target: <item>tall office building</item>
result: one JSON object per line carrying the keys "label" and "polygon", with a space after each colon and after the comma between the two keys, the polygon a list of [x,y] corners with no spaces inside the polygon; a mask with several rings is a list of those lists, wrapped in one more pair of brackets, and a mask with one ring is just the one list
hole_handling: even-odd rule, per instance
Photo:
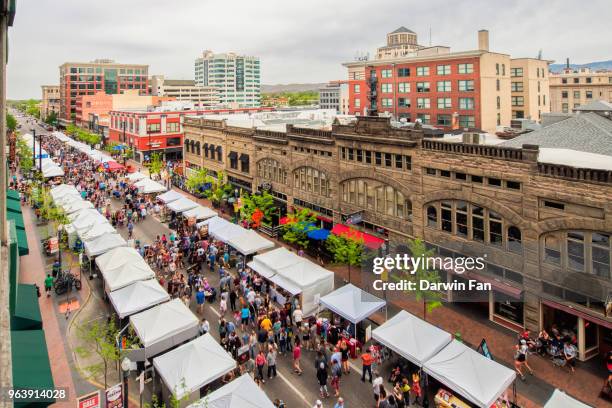
{"label": "tall office building", "polygon": [[220,104],[233,108],[244,107],[260,107],[260,62],[258,57],[239,55],[232,53],[215,54],[208,50],[203,52],[202,57],[195,59],[195,85],[201,87],[212,86],[218,88]]}
{"label": "tall office building", "polygon": [[108,94],[116,94],[121,93],[125,90],[138,90],[143,94],[148,94],[148,65],[128,64],[122,64],[106,59],[98,59],[88,63],[81,63],[67,62],[60,66],[60,124],[68,124],[76,117],[77,105],[77,97],[83,95],[92,95],[97,91],[103,91]]}

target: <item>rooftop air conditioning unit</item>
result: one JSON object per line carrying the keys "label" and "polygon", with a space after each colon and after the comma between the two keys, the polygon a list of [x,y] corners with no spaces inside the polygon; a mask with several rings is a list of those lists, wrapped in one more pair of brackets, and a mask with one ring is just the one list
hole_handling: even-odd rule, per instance
{"label": "rooftop air conditioning unit", "polygon": [[462,134],[462,142],[466,144],[480,144],[481,140],[481,136],[479,133],[473,132],[466,132]]}

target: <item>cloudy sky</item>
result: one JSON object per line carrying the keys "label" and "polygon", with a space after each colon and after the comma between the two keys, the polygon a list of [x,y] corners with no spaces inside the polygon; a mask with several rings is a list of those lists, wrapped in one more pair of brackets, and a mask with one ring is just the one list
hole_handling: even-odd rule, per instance
{"label": "cloudy sky", "polygon": [[385,42],[385,34],[403,25],[418,33],[420,44],[429,44],[429,31],[433,45],[450,45],[452,50],[475,49],[477,29],[485,28],[490,31],[491,49],[520,57],[535,57],[541,48],[545,58],[563,62],[567,56],[575,63],[612,59],[610,13],[610,0],[587,0],[577,5],[576,0],[326,0],[80,0],[18,0],[16,21],[9,32],[8,98],[40,98],[40,85],[59,83],[58,66],[67,61],[85,62],[98,58],[110,58],[119,62],[150,64],[150,74],[162,74],[169,78],[193,78],[193,61],[205,48],[218,52],[231,51],[260,56],[262,65],[262,82],[266,84],[320,82],[347,77],[340,63],[354,59],[357,52],[371,52]]}

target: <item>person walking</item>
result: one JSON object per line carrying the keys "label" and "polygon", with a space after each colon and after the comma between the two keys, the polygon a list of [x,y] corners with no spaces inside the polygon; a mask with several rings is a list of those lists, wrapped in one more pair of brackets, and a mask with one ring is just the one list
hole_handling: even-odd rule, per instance
{"label": "person walking", "polygon": [[372,384],[372,388],[374,396],[374,400],[378,403],[380,399],[381,393],[381,389],[383,384],[383,380],[382,376],[380,376],[378,372],[375,372],[375,379],[371,382]]}
{"label": "person walking", "polygon": [[297,338],[294,346],[293,349],[293,364],[294,372],[298,374],[298,375],[302,375],[303,370],[302,370],[300,366],[301,352],[301,347],[300,342]]}
{"label": "person walking", "polygon": [[316,400],[315,405],[314,404],[313,408],[322,408],[323,406],[321,400]]}
{"label": "person walking", "polygon": [[262,351],[261,349],[256,357],[255,361],[257,369],[257,378],[259,378],[262,383],[265,383],[263,375],[263,368],[266,362],[266,358],[264,355],[263,350]]}
{"label": "person walking", "polygon": [[[524,347],[521,345],[515,345],[514,364],[515,369],[520,376],[521,380],[525,382],[525,377],[521,369],[524,365],[528,369],[530,374],[533,375],[533,371],[532,370],[527,363],[527,357],[526,353],[527,351],[526,346],[526,342]],[[521,340],[521,342],[525,342],[524,340]]]}
{"label": "person walking", "polygon": [[345,408],[344,401],[345,400],[341,397],[339,397],[337,402],[334,406],[334,408]]}
{"label": "person walking", "polygon": [[331,385],[334,390],[334,395],[335,397],[339,397],[340,393],[340,379],[342,375],[342,369],[340,361],[336,360],[333,360],[332,365],[332,376]]}
{"label": "person walking", "polygon": [[48,298],[51,294],[51,291],[53,287],[54,279],[51,275],[52,274],[47,274],[47,276],[44,281],[45,291],[46,291],[46,295]]}
{"label": "person walking", "polygon": [[266,356],[266,360],[268,368],[267,369],[267,375],[268,379],[272,378],[277,376],[276,361],[277,356],[277,352],[275,346],[270,345],[268,349],[268,353]]}
{"label": "person walking", "polygon": [[320,394],[321,398],[325,398],[329,397],[327,386],[328,374],[326,366],[324,362],[320,362],[320,363],[317,369],[316,376],[319,384],[320,390]]}
{"label": "person walking", "polygon": [[366,373],[367,373],[369,377],[368,381],[372,384],[372,372],[371,368],[373,360],[368,348],[366,351],[361,355],[362,365],[362,372],[361,381],[365,383],[365,379]]}

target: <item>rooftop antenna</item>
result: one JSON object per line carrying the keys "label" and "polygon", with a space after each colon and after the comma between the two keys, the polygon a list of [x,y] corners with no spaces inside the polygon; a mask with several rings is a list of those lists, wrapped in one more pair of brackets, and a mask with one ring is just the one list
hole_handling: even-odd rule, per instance
{"label": "rooftop antenna", "polygon": [[542,57],[543,51],[541,48],[538,52],[537,58],[538,60],[542,60]]}

